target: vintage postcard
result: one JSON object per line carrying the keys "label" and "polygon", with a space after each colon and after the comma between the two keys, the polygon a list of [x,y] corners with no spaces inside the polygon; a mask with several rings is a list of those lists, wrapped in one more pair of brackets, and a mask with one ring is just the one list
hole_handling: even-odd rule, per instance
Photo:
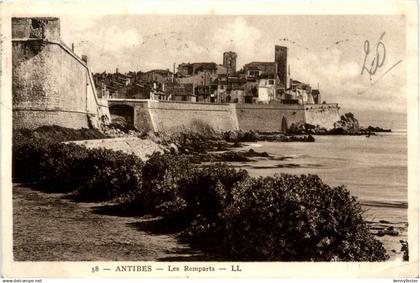
{"label": "vintage postcard", "polygon": [[139,277],[144,278],[391,278],[404,280],[419,277],[418,114],[418,26],[417,1],[295,1],[205,1],[7,2],[1,4],[1,240],[2,276],[9,278]]}

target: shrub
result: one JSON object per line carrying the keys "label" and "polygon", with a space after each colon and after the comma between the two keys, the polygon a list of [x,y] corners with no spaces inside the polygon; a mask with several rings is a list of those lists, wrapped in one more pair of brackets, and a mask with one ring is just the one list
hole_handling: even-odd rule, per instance
{"label": "shrub", "polygon": [[194,219],[198,219],[203,216],[207,221],[212,221],[217,213],[221,212],[226,205],[231,199],[231,195],[230,191],[234,184],[248,177],[247,172],[243,170],[239,171],[231,168],[224,164],[214,164],[204,168],[194,167],[190,162],[189,157],[183,155],[154,153],[145,163],[142,170],[142,175],[143,181],[141,190],[135,192],[131,192],[125,196],[126,203],[132,207],[136,206],[138,211],[159,215],[178,220],[181,227],[184,224],[188,224]]}
{"label": "shrub", "polygon": [[50,145],[38,139],[32,140],[23,140],[18,142],[14,142],[12,146],[12,178],[14,182],[38,182],[40,179],[40,164],[45,152],[47,151]]}
{"label": "shrub", "polygon": [[14,130],[13,134],[12,151],[12,177],[14,181],[25,182],[39,182],[41,177],[40,165],[45,153],[55,144],[65,141],[89,139],[104,138],[105,136],[96,129],[70,129],[57,126],[43,126],[32,130],[24,129]]}
{"label": "shrub", "polygon": [[218,135],[214,129],[207,123],[200,120],[195,119],[191,121],[190,128],[190,132],[197,134],[204,137],[208,139],[217,139],[219,138]]}
{"label": "shrub", "polygon": [[40,182],[44,189],[57,192],[68,192],[77,190],[80,200],[109,200],[132,191],[140,190],[141,184],[141,178],[143,162],[136,156],[105,149],[88,149],[83,146],[70,143],[64,144],[58,142],[63,139],[79,137],[87,137],[90,130],[75,130],[56,127],[47,127],[48,131],[58,132],[56,141],[50,137],[36,135],[40,128],[33,131],[23,130],[18,133],[13,144],[13,181]]}
{"label": "shrub", "polygon": [[136,156],[132,154],[127,154],[120,151],[114,151],[101,148],[97,149],[92,149],[88,150],[87,155],[83,160],[84,180],[78,191],[79,198],[86,200],[111,200],[124,194],[141,190],[142,182],[142,172],[143,162]]}
{"label": "shrub", "polygon": [[400,240],[401,246],[401,252],[403,252],[403,261],[409,261],[409,250],[408,241],[402,240]]}
{"label": "shrub", "polygon": [[222,163],[217,163],[204,168],[197,168],[190,174],[181,179],[180,186],[180,194],[187,204],[186,214],[185,216],[191,219],[196,217],[198,215],[202,215],[209,219],[214,219],[232,200],[232,193],[231,191],[235,184],[249,177],[247,171],[243,170],[236,170]]}
{"label": "shrub", "polygon": [[86,147],[74,144],[62,144],[56,143],[48,146],[46,150],[45,149],[39,162],[40,182],[47,186],[49,190],[64,192],[71,191],[80,186],[86,180],[86,167],[85,161],[88,155],[88,150]]}
{"label": "shrub", "polygon": [[109,129],[117,129],[125,133],[128,133],[129,131],[136,130],[132,122],[128,121],[127,120],[125,117],[119,116],[114,116],[111,123],[108,126]]}
{"label": "shrub", "polygon": [[220,221],[220,215],[223,211],[232,201],[232,189],[237,183],[249,178],[247,171],[243,170],[236,170],[224,164],[213,164],[205,168],[197,169],[189,175],[182,179],[180,185],[180,193],[186,204],[186,208],[183,212],[182,218],[187,219],[190,224],[184,235],[190,241],[197,244],[210,246],[214,242],[219,242],[224,235],[220,228],[222,227]]}
{"label": "shrub", "polygon": [[137,210],[170,217],[185,209],[185,202],[180,198],[179,191],[179,180],[190,173],[192,169],[187,157],[181,155],[169,154],[163,154],[156,152],[151,155],[144,165],[142,169],[143,187],[139,190],[130,192],[126,197],[128,205],[137,207]]}
{"label": "shrub", "polygon": [[273,177],[249,178],[235,187],[233,191],[233,202],[223,211],[224,235],[223,249],[232,259],[253,260],[310,261],[380,261],[388,258],[382,245],[369,231],[362,217],[362,208],[343,186],[333,188],[323,183],[318,176],[310,175],[295,176],[282,174]]}
{"label": "shrub", "polygon": [[42,126],[35,129],[18,129],[13,131],[13,142],[21,142],[27,140],[34,140],[34,139],[43,141],[46,143],[54,143],[66,141],[78,140],[97,139],[106,138],[106,136],[96,129],[89,129],[85,128],[79,129],[71,129],[54,125],[52,126]]}
{"label": "shrub", "polygon": [[213,248],[224,255],[226,259],[235,260],[310,261],[380,261],[388,258],[383,246],[369,231],[364,221],[360,205],[344,187],[331,187],[323,183],[319,177],[314,175],[276,175],[272,177],[250,178],[245,170],[236,170],[224,164],[213,164],[204,168],[193,167],[186,155],[154,153],[145,164],[136,156],[104,149],[87,149],[82,146],[71,144],[58,144],[51,140],[40,137],[22,138],[13,144],[13,176],[32,181],[37,181],[63,191],[77,190],[80,200],[109,200],[119,198],[126,206],[132,206],[140,212],[146,212],[163,216],[186,229],[184,235],[191,242]]}

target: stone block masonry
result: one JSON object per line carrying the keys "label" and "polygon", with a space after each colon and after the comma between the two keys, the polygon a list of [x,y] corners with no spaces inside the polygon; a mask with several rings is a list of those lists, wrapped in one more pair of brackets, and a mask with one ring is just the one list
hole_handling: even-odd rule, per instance
{"label": "stone block masonry", "polygon": [[301,105],[291,105],[281,104],[277,105],[241,104],[236,104],[236,113],[239,125],[239,129],[246,131],[251,130],[265,132],[275,132],[286,131],[291,124],[296,123],[300,123],[305,121],[305,116],[304,107]]}
{"label": "stone block masonry", "polygon": [[[88,127],[87,115],[86,106],[87,108],[86,91],[87,77],[83,67],[68,56],[65,53],[58,45],[49,44],[44,46],[35,47],[33,42],[30,41],[26,42],[17,42],[13,43],[13,82],[12,86],[13,98],[14,128],[42,125],[49,125],[60,122],[64,123],[68,128]],[[86,116],[83,122],[74,123],[69,116],[75,116],[75,113]],[[68,117],[70,121],[66,122],[66,117],[58,121],[54,119],[47,119],[48,116],[57,117],[58,112]],[[30,126],[20,118],[25,115],[30,115],[33,120]],[[37,123],[37,116],[41,119]],[[52,111],[56,113],[51,116]]]}
{"label": "stone block masonry", "polygon": [[192,129],[200,124],[205,124],[218,131],[237,130],[238,126],[234,105],[230,104],[219,104],[199,103],[167,101],[141,100],[137,99],[109,99],[111,117],[123,117],[128,121],[132,121],[134,127],[138,130],[144,132],[150,131],[159,132],[178,132]]}
{"label": "stone block masonry", "polygon": [[174,132],[192,129],[199,123],[205,124],[218,131],[228,131],[241,130],[246,131],[277,132],[286,131],[292,124],[301,123],[309,123],[330,129],[333,128],[334,122],[339,120],[338,106],[336,104],[314,105],[287,105],[283,104],[273,105],[243,104],[219,104],[184,102],[143,100],[134,99],[110,99],[110,107],[111,115],[121,116],[125,116],[126,120],[132,121],[134,127],[139,130],[145,132],[149,131],[160,132]]}
{"label": "stone block masonry", "polygon": [[221,131],[234,130],[238,129],[237,121],[235,116],[234,109],[231,104],[219,104],[197,103],[168,102],[166,101],[149,101],[148,108],[149,106],[150,115],[155,131],[161,132],[166,132],[187,130],[193,128],[197,122],[209,125],[212,128],[217,131]]}
{"label": "stone block masonry", "polygon": [[57,125],[70,128],[80,128],[99,127],[103,120],[110,120],[107,101],[99,100],[96,94],[91,74],[86,64],[66,46],[60,40],[60,27],[58,18],[12,18],[12,86],[13,108],[13,128],[34,128],[45,125]]}
{"label": "stone block masonry", "polygon": [[339,108],[338,104],[315,104],[313,105],[305,105],[305,122],[309,124],[315,125],[319,125],[321,127],[328,129],[333,129],[334,123],[340,120]]}

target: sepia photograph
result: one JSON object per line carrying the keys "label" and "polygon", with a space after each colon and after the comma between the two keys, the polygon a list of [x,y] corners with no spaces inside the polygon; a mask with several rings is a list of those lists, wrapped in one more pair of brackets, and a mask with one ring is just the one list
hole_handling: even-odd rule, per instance
{"label": "sepia photograph", "polygon": [[[418,238],[409,237],[411,228],[418,228],[418,199],[410,203],[410,192],[417,191],[417,177],[409,187],[409,122],[409,108],[417,112],[418,95],[415,91],[412,105],[408,105],[408,68],[407,17],[403,14],[231,14],[203,13],[191,14],[33,13],[11,14],[6,25],[10,30],[10,56],[5,64],[10,67],[11,197],[12,261],[24,263],[49,262],[116,262],[111,268],[104,265],[88,265],[89,272],[166,272],[205,275],[219,271],[230,277],[245,267],[222,263],[367,262],[418,263]],[[409,208],[414,209],[415,224],[409,221]],[[117,262],[147,262],[143,264],[121,264]],[[164,262],[162,267],[151,264]]]}

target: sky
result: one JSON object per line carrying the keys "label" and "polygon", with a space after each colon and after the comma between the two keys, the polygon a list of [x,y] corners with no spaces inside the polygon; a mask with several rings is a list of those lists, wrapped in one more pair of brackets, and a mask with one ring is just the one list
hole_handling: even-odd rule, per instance
{"label": "sky", "polygon": [[[382,113],[390,112],[399,113],[406,113],[406,73],[405,18],[401,16],[347,16],[342,15],[328,16],[301,15],[297,16],[278,15],[274,16],[254,15],[249,16],[245,15],[220,16],[214,15],[122,15],[92,16],[75,15],[61,17],[61,38],[67,45],[74,43],[76,54],[87,55],[92,72],[114,72],[117,67],[122,72],[157,69],[170,69],[183,62],[214,62],[222,65],[222,56],[224,51],[237,51],[237,70],[250,61],[274,61],[274,44],[288,46],[288,60],[291,78],[310,84],[315,88],[319,85],[322,99],[330,103],[336,102],[346,109],[371,110]],[[366,56],[366,65],[369,70],[376,53],[376,47],[382,34],[382,38],[378,53],[382,56],[377,63],[382,63],[371,77],[366,70],[361,74]],[[365,41],[369,41],[369,55],[365,51]]]}

